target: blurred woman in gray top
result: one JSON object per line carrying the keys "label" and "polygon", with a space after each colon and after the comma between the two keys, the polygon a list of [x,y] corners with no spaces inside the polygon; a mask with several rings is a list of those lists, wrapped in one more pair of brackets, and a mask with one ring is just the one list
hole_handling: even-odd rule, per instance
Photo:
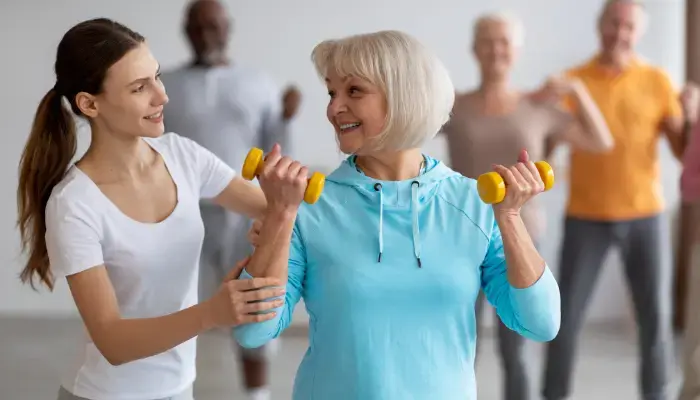
{"label": "blurred woman in gray top", "polygon": [[[526,149],[533,160],[543,160],[548,142],[561,141],[593,151],[605,151],[613,147],[613,139],[600,112],[581,83],[552,76],[537,93],[525,94],[512,87],[509,80],[515,58],[524,38],[523,27],[514,16],[495,14],[481,16],[474,25],[472,49],[480,70],[481,80],[479,87],[469,92],[457,94],[451,120],[443,129],[447,141],[452,168],[466,176],[475,179],[481,174],[491,171],[493,164],[502,164],[516,158],[522,149]],[[503,398],[507,400],[528,400],[530,392],[523,354],[523,338],[500,323],[498,327],[499,347],[504,374]],[[536,201],[532,201],[521,209],[523,219],[533,239],[539,242],[544,229],[544,220]],[[575,116],[558,106],[565,97],[569,97],[580,106],[581,113]],[[476,307],[483,308],[483,295]],[[481,319],[481,310],[477,310],[477,318]]]}

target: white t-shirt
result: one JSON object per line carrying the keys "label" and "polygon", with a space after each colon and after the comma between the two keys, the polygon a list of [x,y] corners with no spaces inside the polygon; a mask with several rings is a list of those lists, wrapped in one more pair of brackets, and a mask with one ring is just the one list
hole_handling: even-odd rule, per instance
{"label": "white t-shirt", "polygon": [[[170,216],[160,223],[144,223],[135,221],[124,214],[105,196],[92,180],[75,166],[71,167],[64,178],[53,190],[46,208],[46,240],[52,272],[57,280],[104,263],[114,287],[122,318],[146,318],[167,315],[195,305],[197,301],[199,259],[204,233],[199,206],[200,199],[216,197],[235,176],[235,172],[209,151],[190,140],[170,132],[155,139],[144,139],[163,159],[177,187],[178,203]],[[62,385],[76,396],[97,400],[137,400],[166,398],[186,390],[195,380],[196,339],[192,339],[166,352],[119,366],[113,366],[107,362],[86,333],[83,338],[84,346],[76,364],[68,367]]]}

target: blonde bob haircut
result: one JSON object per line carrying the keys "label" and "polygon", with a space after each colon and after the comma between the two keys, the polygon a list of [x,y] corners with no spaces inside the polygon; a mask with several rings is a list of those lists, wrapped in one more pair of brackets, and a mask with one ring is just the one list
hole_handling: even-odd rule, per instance
{"label": "blonde bob haircut", "polygon": [[342,77],[353,76],[363,79],[380,88],[386,98],[387,106],[386,121],[382,132],[371,140],[361,151],[396,151],[421,147],[427,141],[433,138],[449,120],[455,98],[455,90],[447,69],[437,57],[417,40],[411,36],[399,31],[379,31],[379,32],[355,35],[335,40],[328,40],[319,44],[313,49],[311,57],[317,72],[323,80],[332,71]]}

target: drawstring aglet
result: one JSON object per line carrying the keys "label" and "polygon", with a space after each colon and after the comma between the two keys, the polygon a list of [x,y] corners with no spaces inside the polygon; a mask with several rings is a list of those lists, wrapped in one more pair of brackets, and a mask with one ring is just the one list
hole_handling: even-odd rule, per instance
{"label": "drawstring aglet", "polygon": [[418,257],[417,256],[417,261],[419,269],[420,268],[422,268],[422,263],[420,258]]}
{"label": "drawstring aglet", "polygon": [[378,256],[378,263],[381,263],[382,253],[380,252]]}

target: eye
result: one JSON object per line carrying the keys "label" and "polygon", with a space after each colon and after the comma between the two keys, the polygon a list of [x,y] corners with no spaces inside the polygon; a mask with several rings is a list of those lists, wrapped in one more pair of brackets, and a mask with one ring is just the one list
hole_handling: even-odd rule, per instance
{"label": "eye", "polygon": [[161,73],[157,73],[155,77],[155,78],[157,81],[161,80]]}
{"label": "eye", "polygon": [[145,85],[141,84],[143,85],[139,85],[133,92],[133,93],[137,93],[141,92],[145,89]]}
{"label": "eye", "polygon": [[330,91],[329,89],[328,94],[331,98],[334,98],[335,96],[335,92],[331,90]]}
{"label": "eye", "polygon": [[348,91],[350,95],[357,94],[358,94],[362,91],[361,90],[359,87],[355,86],[351,86]]}

